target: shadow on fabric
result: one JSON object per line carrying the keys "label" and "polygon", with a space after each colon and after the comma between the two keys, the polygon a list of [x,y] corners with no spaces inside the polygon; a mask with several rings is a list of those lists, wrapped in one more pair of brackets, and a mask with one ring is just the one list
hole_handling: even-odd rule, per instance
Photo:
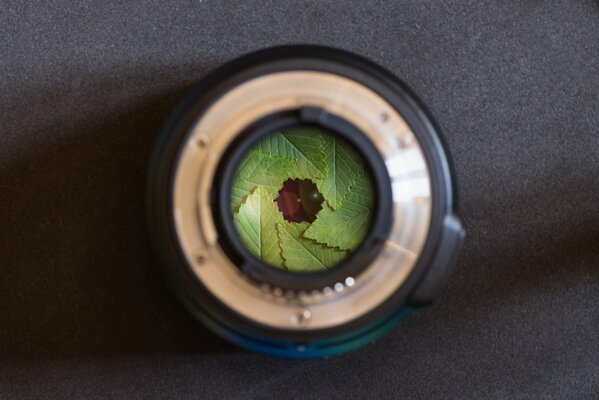
{"label": "shadow on fabric", "polygon": [[[128,109],[117,107],[104,115],[82,116],[67,110],[68,118],[32,127],[23,121],[23,135],[28,135],[26,151],[6,164],[0,172],[0,219],[2,226],[0,245],[2,277],[0,281],[0,358],[36,359],[101,356],[118,356],[142,353],[211,353],[237,350],[205,329],[191,317],[173,296],[160,275],[151,249],[146,239],[144,213],[144,184],[148,158],[159,129],[189,84],[153,95],[137,97]],[[49,101],[54,94],[38,94],[21,100],[23,106],[39,113],[65,113]],[[26,104],[31,98],[42,99],[36,104]],[[98,88],[111,84],[101,80]]]}

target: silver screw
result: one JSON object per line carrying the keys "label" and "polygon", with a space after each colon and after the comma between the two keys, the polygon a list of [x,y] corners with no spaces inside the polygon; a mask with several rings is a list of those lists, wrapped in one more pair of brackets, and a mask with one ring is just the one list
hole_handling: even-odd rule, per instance
{"label": "silver screw", "polygon": [[409,136],[406,137],[398,139],[398,144],[401,149],[404,149],[410,147],[413,143],[413,137]]}
{"label": "silver screw", "polygon": [[296,325],[300,325],[305,323],[310,319],[312,315],[310,311],[308,310],[304,310],[302,311],[297,313],[291,316],[291,322]]}
{"label": "silver screw", "polygon": [[209,144],[210,140],[208,136],[204,135],[201,135],[196,138],[196,144],[200,147],[205,147]]}

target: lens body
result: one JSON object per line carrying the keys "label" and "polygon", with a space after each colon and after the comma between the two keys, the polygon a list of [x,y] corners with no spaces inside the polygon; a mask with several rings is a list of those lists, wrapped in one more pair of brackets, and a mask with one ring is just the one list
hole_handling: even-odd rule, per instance
{"label": "lens body", "polygon": [[240,345],[270,354],[297,357],[313,357],[336,353],[360,346],[384,333],[407,313],[433,301],[454,262],[463,237],[462,227],[453,213],[452,179],[446,155],[431,118],[405,85],[385,71],[363,58],[339,50],[312,46],[289,46],[256,52],[225,65],[204,79],[188,94],[166,124],[154,152],[148,178],[148,222],[150,235],[161,257],[164,272],[187,307],[212,330]]}

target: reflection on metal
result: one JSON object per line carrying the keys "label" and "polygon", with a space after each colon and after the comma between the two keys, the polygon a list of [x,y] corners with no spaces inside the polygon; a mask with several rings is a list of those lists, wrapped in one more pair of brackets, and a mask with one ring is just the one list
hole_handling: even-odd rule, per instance
{"label": "reflection on metal", "polygon": [[[431,215],[431,192],[430,175],[420,145],[404,120],[381,96],[358,82],[333,74],[311,71],[293,71],[264,75],[241,84],[214,101],[210,107],[196,122],[188,137],[188,145],[184,146],[175,173],[172,203],[176,232],[183,252],[197,277],[208,290],[229,308],[249,319],[273,328],[296,330],[322,329],[346,323],[363,315],[381,304],[402,285],[414,266],[427,238]],[[385,161],[392,182],[393,204],[393,225],[385,246],[369,268],[359,275],[318,291],[285,296],[282,289],[256,283],[244,278],[219,245],[209,198],[216,168],[221,156],[232,140],[252,122],[274,112],[298,108],[306,106],[320,107],[348,121],[360,129],[373,142]],[[309,317],[302,311],[301,323],[297,309],[303,305],[310,305]],[[204,256],[202,263],[197,262],[198,253]]]}

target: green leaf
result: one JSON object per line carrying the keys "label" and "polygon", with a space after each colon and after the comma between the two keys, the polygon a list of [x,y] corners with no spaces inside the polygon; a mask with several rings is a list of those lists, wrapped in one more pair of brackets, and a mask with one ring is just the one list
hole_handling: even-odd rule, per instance
{"label": "green leaf", "polygon": [[285,222],[277,224],[277,229],[285,265],[290,271],[297,272],[316,272],[326,270],[333,266],[346,257],[347,253],[339,249],[327,247],[312,240],[305,238],[303,234],[310,224],[306,222],[300,223],[291,223]]}
{"label": "green leaf", "polygon": [[231,190],[231,207],[233,212],[237,211],[244,200],[255,188],[260,187],[275,198],[283,183],[293,168],[293,164],[292,160],[276,157],[272,157],[257,151],[250,151],[241,163],[233,179]]}
{"label": "green leaf", "polygon": [[272,196],[262,187],[257,187],[240,207],[238,212],[234,214],[234,223],[242,243],[258,258],[268,264],[278,267],[283,267],[283,259],[281,255],[276,228],[277,224],[283,223],[284,219],[273,200]]}
{"label": "green leaf", "polygon": [[373,200],[374,190],[369,175],[363,171],[350,191],[339,209],[335,210],[329,207],[325,207],[317,213],[315,220],[305,232],[304,236],[325,245],[346,250],[353,250],[361,244],[370,226],[370,220],[372,214],[374,199]]}
{"label": "green leaf", "polygon": [[322,135],[321,140],[322,152],[325,156],[325,162],[327,174],[324,178],[316,180],[316,184],[319,190],[332,208],[336,209],[340,207],[343,200],[354,184],[363,167],[360,158],[352,148],[343,141],[337,139],[331,135]]}
{"label": "green leaf", "polygon": [[318,131],[314,129],[289,128],[283,133],[278,132],[263,139],[258,145],[259,151],[276,157],[291,158],[294,162],[290,177],[304,179],[314,179],[326,176],[326,167],[320,141],[320,135]]}

